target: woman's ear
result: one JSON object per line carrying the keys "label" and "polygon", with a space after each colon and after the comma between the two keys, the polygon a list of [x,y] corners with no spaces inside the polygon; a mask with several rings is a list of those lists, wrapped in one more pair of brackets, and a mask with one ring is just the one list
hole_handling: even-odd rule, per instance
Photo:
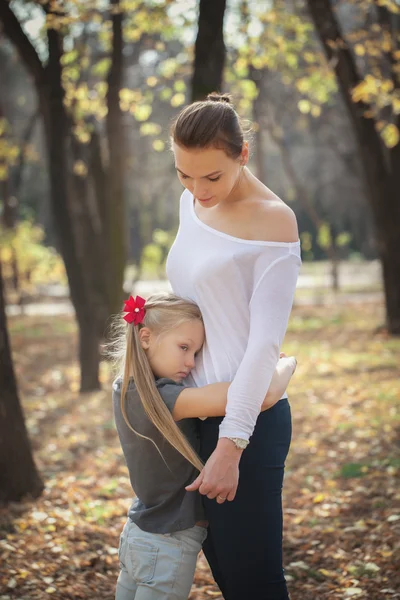
{"label": "woman's ear", "polygon": [[241,165],[243,166],[247,165],[249,158],[249,148],[248,143],[246,140],[243,144],[242,148],[241,157],[240,156],[241,161]]}
{"label": "woman's ear", "polygon": [[142,327],[139,332],[139,337],[141,345],[144,350],[148,350],[150,346],[150,342],[151,332],[149,328],[147,327]]}

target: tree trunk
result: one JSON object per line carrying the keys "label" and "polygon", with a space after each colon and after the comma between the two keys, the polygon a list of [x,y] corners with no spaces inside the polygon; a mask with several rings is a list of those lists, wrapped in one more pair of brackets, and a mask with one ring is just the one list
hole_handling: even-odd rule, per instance
{"label": "tree trunk", "polygon": [[106,129],[109,155],[108,182],[108,198],[105,224],[108,240],[109,282],[107,288],[109,300],[109,313],[115,313],[121,310],[122,304],[124,273],[127,251],[125,216],[125,173],[126,155],[125,138],[123,128],[123,117],[120,105],[120,91],[122,87],[123,69],[123,15],[119,0],[111,0],[113,41],[110,70],[108,76],[108,80]]}
{"label": "tree trunk", "polygon": [[0,263],[0,504],[21,500],[25,496],[38,497],[43,489],[43,484],[35,465],[27,432],[25,425],[23,412],[19,400],[7,328],[1,268]]}
{"label": "tree trunk", "polygon": [[99,377],[100,351],[100,345],[101,337],[99,332],[98,321],[90,311],[86,316],[80,313],[78,317],[79,331],[79,358],[81,369],[81,379],[80,392],[89,392],[101,388]]}
{"label": "tree trunk", "polygon": [[[80,329],[89,318],[85,331],[89,338],[86,343],[81,332],[79,337],[80,341],[79,356],[86,359],[80,363],[81,373],[81,390],[99,389],[100,385],[98,376],[99,366],[99,350],[94,348],[94,339],[99,341],[99,327],[90,326],[98,313],[100,302],[92,303],[94,295],[91,291],[92,273],[85,267],[90,257],[85,255],[87,251],[93,255],[96,251],[95,246],[90,248],[90,235],[74,209],[74,198],[77,203],[78,199],[71,195],[71,186],[72,180],[69,172],[68,145],[72,137],[71,124],[65,111],[64,102],[64,89],[62,85],[62,69],[61,64],[62,48],[59,33],[53,29],[48,29],[49,60],[47,70],[48,79],[45,89],[41,89],[41,106],[44,117],[47,145],[50,180],[51,204],[61,252],[65,263],[71,296]],[[89,388],[87,382],[91,382],[92,388]],[[87,355],[91,351],[93,355]]]}
{"label": "tree trunk", "polygon": [[195,46],[195,50],[194,71],[192,79],[192,101],[204,100],[208,94],[214,91],[221,91],[223,79],[223,72],[226,54],[223,33],[223,23],[226,4],[226,0],[200,0],[198,27],[198,31]]}
{"label": "tree trunk", "polygon": [[[113,43],[112,64],[109,79],[107,135],[108,133],[108,169],[102,169],[107,190],[105,195],[89,189],[88,181],[71,174],[75,157],[88,150],[80,148],[73,135],[73,124],[65,111],[61,61],[63,49],[60,31],[56,28],[47,30],[48,52],[48,65],[44,67],[6,0],[0,0],[0,19],[3,23],[5,32],[16,48],[22,60],[33,78],[38,95],[40,110],[43,117],[50,178],[50,201],[61,254],[65,264],[71,296],[80,329],[81,390],[99,389],[99,343],[104,332],[108,315],[121,309],[122,286],[125,256],[123,177],[124,173],[123,165],[125,158],[121,130],[121,113],[119,105],[119,92],[122,76],[122,19],[118,0],[111,0],[113,31]],[[52,11],[51,3],[43,3],[43,8],[47,13]]]}
{"label": "tree trunk", "polygon": [[[333,64],[339,88],[348,111],[349,116],[354,128],[367,184],[368,198],[374,219],[377,241],[377,248],[382,264],[388,331],[393,334],[400,334],[400,254],[398,250],[398,239],[400,228],[400,205],[398,198],[400,179],[400,150],[399,145],[391,149],[385,148],[382,140],[376,130],[374,120],[365,118],[364,113],[370,108],[362,102],[353,103],[351,92],[360,80],[353,57],[345,41],[329,0],[308,0],[309,9],[328,60]],[[400,126],[400,120],[397,116],[397,125]],[[397,81],[393,84],[398,87]]]}

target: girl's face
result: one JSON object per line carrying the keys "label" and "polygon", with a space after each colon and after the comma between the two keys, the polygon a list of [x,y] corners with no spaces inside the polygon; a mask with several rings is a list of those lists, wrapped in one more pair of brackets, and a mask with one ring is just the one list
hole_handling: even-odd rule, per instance
{"label": "girl's face", "polygon": [[196,355],[202,347],[204,340],[204,327],[202,322],[197,320],[183,322],[181,325],[166,333],[159,335],[154,334],[149,328],[143,327],[140,331],[140,337],[142,346],[146,352],[152,371],[157,378],[168,378],[178,382],[185,378],[194,367]]}
{"label": "girl's face", "polygon": [[175,165],[179,180],[194,196],[204,207],[211,208],[228,198],[239,182],[241,170],[248,160],[248,148],[247,143],[244,144],[242,154],[236,159],[230,158],[223,150],[214,148],[200,149],[188,149],[173,143],[173,149],[175,160]]}

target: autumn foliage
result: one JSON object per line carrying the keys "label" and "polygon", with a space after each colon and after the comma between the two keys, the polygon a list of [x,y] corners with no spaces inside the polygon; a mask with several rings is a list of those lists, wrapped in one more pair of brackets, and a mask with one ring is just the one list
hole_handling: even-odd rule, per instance
{"label": "autumn foliage", "polygon": [[[352,597],[368,600],[395,599],[400,582],[395,566],[399,560],[398,538],[400,523],[399,497],[396,485],[400,464],[396,410],[400,396],[400,341],[375,331],[383,316],[383,305],[372,303],[349,308],[337,307],[298,307],[293,313],[283,350],[297,355],[299,366],[289,389],[294,424],[292,445],[287,466],[284,500],[285,528],[285,569],[293,599],[340,600]],[[75,360],[76,326],[69,317],[45,318],[10,318],[10,328],[17,372],[29,431],[37,463],[46,484],[44,495],[34,503],[28,501],[0,510],[0,596],[34,600],[49,597],[66,600],[102,598],[112,600],[118,569],[117,547],[119,535],[131,498],[129,480],[113,422],[110,398],[110,375],[108,365],[102,363],[101,376],[105,391],[79,395],[79,367]],[[200,556],[190,600],[221,599],[204,559]]]}

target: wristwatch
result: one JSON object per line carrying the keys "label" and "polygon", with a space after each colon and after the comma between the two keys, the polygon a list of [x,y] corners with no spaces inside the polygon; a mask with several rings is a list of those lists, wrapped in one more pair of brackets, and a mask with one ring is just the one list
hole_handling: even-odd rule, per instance
{"label": "wristwatch", "polygon": [[244,450],[247,446],[249,443],[249,441],[241,438],[233,437],[227,437],[227,439],[231,440],[235,445],[237,448],[242,449]]}

